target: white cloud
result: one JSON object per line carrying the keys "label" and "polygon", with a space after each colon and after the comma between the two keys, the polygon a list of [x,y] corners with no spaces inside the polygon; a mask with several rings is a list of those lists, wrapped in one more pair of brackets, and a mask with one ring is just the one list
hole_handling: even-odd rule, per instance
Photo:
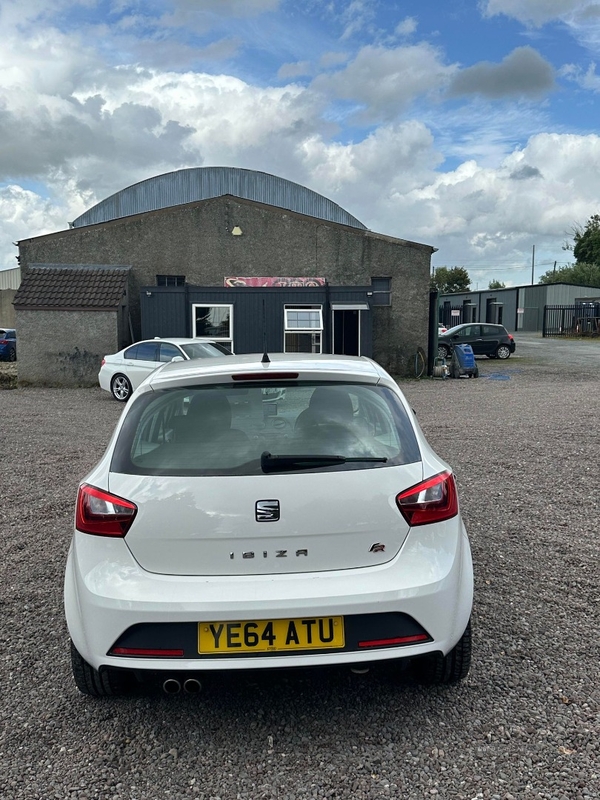
{"label": "white cloud", "polygon": [[[391,196],[401,187],[405,193],[433,177],[435,168],[442,162],[442,156],[434,150],[432,133],[421,123],[414,120],[409,122],[381,127],[358,143],[343,144],[327,141],[318,136],[310,137],[303,142],[300,148],[307,177],[312,188],[330,197],[353,213],[360,208],[365,224],[376,225],[378,211],[388,203]],[[390,231],[378,230],[385,233]]]}
{"label": "white cloud", "polygon": [[373,18],[375,13],[373,0],[350,0],[341,12],[340,18],[344,26],[344,29],[340,39],[344,40],[349,39],[364,30],[369,24]]}
{"label": "white cloud", "polygon": [[31,235],[32,231],[39,235],[67,227],[67,209],[17,185],[6,185],[0,187],[0,218],[2,222],[0,229],[0,269],[15,268],[17,264],[15,258],[18,254],[18,249],[12,243]]}
{"label": "white cloud", "polygon": [[[513,259],[517,264],[535,243],[539,258],[563,259],[562,245],[575,224],[583,222],[600,207],[600,189],[595,178],[600,168],[600,137],[551,134],[540,134],[531,138],[527,145],[511,154],[496,168],[482,167],[473,161],[465,162],[452,172],[436,175],[432,182],[397,198],[399,205],[405,208],[418,236],[441,249],[436,258],[437,264],[492,265]],[[527,282],[528,270],[525,265],[523,273],[515,273],[516,282]]]}
{"label": "white cloud", "polygon": [[366,121],[391,120],[407,109],[416,98],[436,92],[446,85],[456,71],[456,67],[444,64],[440,52],[429,44],[423,43],[418,45],[393,48],[364,46],[346,68],[330,75],[322,75],[316,78],[312,85],[314,89],[339,99],[352,101],[362,106],[361,120]]}
{"label": "white cloud", "polygon": [[561,76],[576,83],[585,90],[596,92],[600,92],[600,76],[596,70],[596,62],[591,62],[587,70],[583,71],[580,66],[572,64],[563,65],[559,73]]}
{"label": "white cloud", "polygon": [[311,62],[307,61],[302,61],[300,62],[284,64],[279,68],[277,75],[278,79],[287,79],[310,75],[314,71]]}
{"label": "white cloud", "polygon": [[320,66],[326,69],[340,65],[348,61],[349,56],[348,53],[342,52],[326,52],[320,57],[319,62]]}
{"label": "white cloud", "polygon": [[482,5],[485,14],[491,16],[502,14],[516,19],[526,24],[531,24],[539,27],[553,19],[562,18],[572,13],[584,11],[589,6],[593,4],[590,0],[483,0]]}
{"label": "white cloud", "polygon": [[409,36],[416,32],[418,25],[416,18],[412,17],[407,17],[398,24],[395,29],[396,35],[403,37]]}

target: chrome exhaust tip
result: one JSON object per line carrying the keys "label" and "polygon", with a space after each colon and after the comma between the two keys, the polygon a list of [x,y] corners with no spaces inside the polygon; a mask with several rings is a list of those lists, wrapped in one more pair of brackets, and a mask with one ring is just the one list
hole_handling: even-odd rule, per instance
{"label": "chrome exhaust tip", "polygon": [[184,681],[183,688],[186,693],[192,694],[196,694],[202,692],[202,685],[200,681],[195,678],[189,678]]}
{"label": "chrome exhaust tip", "polygon": [[162,688],[164,692],[168,694],[178,694],[181,690],[181,684],[179,680],[173,678],[169,678],[164,681]]}
{"label": "chrome exhaust tip", "polygon": [[351,667],[350,669],[351,673],[352,673],[356,675],[364,675],[368,673],[369,673],[370,669],[369,667]]}

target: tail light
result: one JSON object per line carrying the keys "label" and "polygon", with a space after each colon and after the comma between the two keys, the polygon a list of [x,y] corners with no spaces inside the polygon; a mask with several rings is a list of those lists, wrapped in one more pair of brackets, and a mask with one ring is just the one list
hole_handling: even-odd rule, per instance
{"label": "tail light", "polygon": [[8,340],[4,339],[0,339],[0,345],[6,345],[10,342]]}
{"label": "tail light", "polygon": [[514,338],[509,332],[508,337],[511,340],[509,341],[514,341]]}
{"label": "tail light", "polygon": [[415,526],[443,521],[458,515],[458,499],[455,481],[453,476],[449,471],[445,471],[406,490],[397,495],[396,500],[399,509],[410,526]]}
{"label": "tail light", "polygon": [[124,537],[131,525],[137,512],[137,506],[129,501],[84,483],[79,489],[77,500],[75,524],[76,529],[84,533],[105,536]]}
{"label": "tail light", "polygon": [[106,361],[105,358],[102,358],[101,365],[101,367],[105,365]]}

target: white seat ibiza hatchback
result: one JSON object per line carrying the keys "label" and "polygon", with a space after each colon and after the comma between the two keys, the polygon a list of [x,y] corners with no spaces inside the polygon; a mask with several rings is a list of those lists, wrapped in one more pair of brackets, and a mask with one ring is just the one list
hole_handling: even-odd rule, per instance
{"label": "white seat ibiza hatchback", "polygon": [[470,665],[473,576],[470,547],[460,513],[452,469],[431,450],[395,380],[368,358],[279,354],[268,357],[249,355],[165,364],[138,387],[120,418],[104,457],[79,486],[73,539],[66,568],[65,603],[75,683],[81,692],[96,696],[121,694],[146,681],[157,683],[168,692],[199,691],[204,674],[211,671],[338,665],[366,668],[374,662],[394,660],[422,683],[452,683],[465,677]]}

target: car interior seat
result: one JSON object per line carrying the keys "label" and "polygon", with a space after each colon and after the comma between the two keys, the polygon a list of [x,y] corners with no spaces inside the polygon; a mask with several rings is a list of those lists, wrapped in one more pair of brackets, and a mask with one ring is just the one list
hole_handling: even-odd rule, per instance
{"label": "car interior seat", "polygon": [[190,402],[186,415],[178,418],[175,440],[181,442],[200,442],[209,444],[216,443],[230,445],[247,445],[249,440],[246,434],[242,431],[232,428],[232,414],[231,407],[227,398],[223,393],[211,390],[200,390],[194,394]]}

